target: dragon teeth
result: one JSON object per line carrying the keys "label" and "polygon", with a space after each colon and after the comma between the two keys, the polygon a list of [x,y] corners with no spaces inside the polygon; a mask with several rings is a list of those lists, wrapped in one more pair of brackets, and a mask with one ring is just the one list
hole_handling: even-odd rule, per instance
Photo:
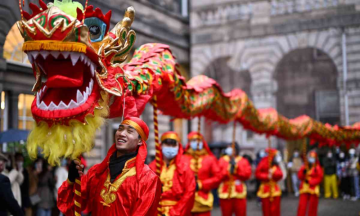
{"label": "dragon teeth", "polygon": [[95,66],[92,62],[90,67],[91,75],[94,76],[95,76]]}
{"label": "dragon teeth", "polygon": [[54,110],[58,107],[52,102],[51,102],[48,108],[50,111]]}
{"label": "dragon teeth", "polygon": [[31,64],[35,63],[34,62],[34,59],[32,55],[28,54],[28,59]]}
{"label": "dragon teeth", "polygon": [[44,102],[41,102],[40,107],[39,105],[39,109],[44,110],[48,110],[48,108]]}
{"label": "dragon teeth", "polygon": [[45,86],[40,90],[37,92],[36,103],[38,108],[42,110],[47,110],[51,111],[56,110],[60,110],[71,109],[76,108],[85,103],[88,99],[92,92],[94,84],[94,80],[92,78],[86,88],[86,89],[82,94],[80,90],[77,90],[76,99],[76,101],[72,100],[70,102],[67,106],[62,100],[57,106],[54,102],[51,102],[48,107],[44,102],[45,101],[41,101],[42,96],[46,90],[47,87]]}
{"label": "dragon teeth", "polygon": [[71,52],[64,51],[66,52],[61,52],[62,56],[63,54],[64,59],[67,59],[69,57],[70,53]]}
{"label": "dragon teeth", "polygon": [[61,101],[58,106],[58,109],[68,109],[68,105],[67,105],[62,101]]}
{"label": "dragon teeth", "polygon": [[77,102],[79,105],[82,101],[83,103],[84,97],[80,91],[81,90],[77,90],[77,98],[76,96],[77,100]]}
{"label": "dragon teeth", "polygon": [[79,59],[81,54],[80,53],[72,52],[71,51],[70,55],[73,66],[75,66],[75,65]]}
{"label": "dragon teeth", "polygon": [[71,100],[68,106],[69,109],[72,109],[78,107],[78,104],[73,100]]}
{"label": "dragon teeth", "polygon": [[50,54],[56,59],[59,57],[60,53],[59,51],[51,51]]}
{"label": "dragon teeth", "polygon": [[47,56],[51,53],[48,51],[40,51],[41,56],[45,59],[47,58]]}

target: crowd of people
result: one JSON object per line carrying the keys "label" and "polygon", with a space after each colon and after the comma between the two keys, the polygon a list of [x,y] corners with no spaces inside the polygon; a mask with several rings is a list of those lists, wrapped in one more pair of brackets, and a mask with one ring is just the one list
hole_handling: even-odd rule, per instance
{"label": "crowd of people", "polygon": [[[333,149],[328,149],[322,157],[321,156],[319,162],[324,174],[324,179],[322,183],[323,187],[322,191],[323,191],[324,198],[332,198],[336,199],[340,197],[345,200],[349,200],[356,201],[360,199],[359,176],[359,159],[354,148],[351,148],[346,152],[337,147]],[[288,165],[289,171],[291,172],[292,188],[296,197],[299,195],[299,179],[297,173],[303,163],[303,160],[298,150],[295,150],[291,159],[289,160]]]}
{"label": "crowd of people", "polygon": [[[149,133],[147,125],[140,119],[133,117],[124,120],[120,125],[115,135],[115,141],[103,162],[92,167],[85,173],[86,162],[82,161],[63,160],[60,167],[54,169],[41,157],[24,169],[24,157],[20,153],[11,158],[0,153],[0,175],[1,195],[0,216],[9,211],[14,215],[36,215],[40,216],[61,215],[77,215],[90,213],[94,215],[163,215],[168,216],[183,215],[206,216],[211,215],[215,198],[219,198],[222,216],[245,216],[248,196],[248,188],[252,175],[257,181],[256,193],[264,216],[280,216],[281,195],[293,191],[295,196],[299,196],[298,216],[316,216],[320,196],[323,194],[325,198],[338,198],[339,194],[345,199],[356,201],[359,197],[359,162],[354,148],[344,152],[339,149],[328,151],[325,157],[314,149],[306,153],[295,150],[290,158],[285,162],[279,150],[270,148],[259,151],[254,162],[248,155],[242,155],[238,145],[227,145],[219,159],[214,156],[202,134],[198,132],[191,132],[188,136],[188,142],[184,149],[176,132],[169,131],[161,136],[161,142],[156,159],[148,165],[144,164],[147,157],[147,147],[146,143]],[[287,178],[293,183],[290,189],[286,183]]]}
{"label": "crowd of people", "polygon": [[[68,177],[68,167],[70,160],[64,159],[59,167],[53,167],[48,164],[46,160],[41,157],[30,163],[24,163],[25,159],[23,153],[7,154],[0,153],[0,180],[4,180],[0,183],[1,188],[0,197],[1,202],[0,209],[0,215],[7,215],[8,210],[12,215],[41,216],[62,215],[57,209],[56,204],[57,194],[57,190]],[[9,187],[7,187],[7,183],[9,183]],[[5,206],[8,209],[4,209]]]}

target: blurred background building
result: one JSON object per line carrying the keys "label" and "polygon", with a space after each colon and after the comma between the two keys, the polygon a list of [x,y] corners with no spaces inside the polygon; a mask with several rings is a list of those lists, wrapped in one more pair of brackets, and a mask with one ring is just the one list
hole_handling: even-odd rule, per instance
{"label": "blurred background building", "polygon": [[[122,19],[125,9],[131,5],[136,9],[136,17],[132,27],[137,32],[136,48],[145,43],[156,42],[168,44],[177,58],[180,71],[187,79],[196,75],[204,74],[217,80],[226,92],[234,88],[241,88],[248,94],[257,108],[273,107],[286,117],[292,118],[305,114],[319,121],[343,125],[360,121],[360,1],[356,0],[195,0],[89,0],[90,4],[101,8],[104,13],[112,9],[112,26]],[[34,124],[31,114],[31,104],[34,97],[31,91],[34,79],[27,57],[21,50],[23,40],[14,24],[20,17],[18,2],[14,0],[0,1],[0,45],[1,49],[0,62],[0,82],[1,102],[0,125],[1,131],[14,128],[31,130]],[[113,135],[119,124],[119,118],[107,121],[96,137],[94,150],[87,155],[90,166],[100,161],[113,141]],[[170,129],[178,132],[182,138],[182,142],[186,144],[186,135],[191,129],[196,130],[197,120],[191,121],[177,119],[171,122],[169,117],[160,116],[160,133]],[[237,141],[244,148],[252,151],[265,147],[267,142],[264,136],[260,136],[245,130],[238,126]],[[212,123],[204,125],[203,130],[208,141],[232,141],[232,124],[220,126]],[[152,131],[152,108],[149,104],[142,116],[149,124]],[[150,154],[154,155],[153,133],[150,131]],[[26,0],[25,10],[29,11],[28,2],[37,4],[37,0]],[[281,149],[283,143],[274,139]],[[6,144],[1,147],[6,150]]]}
{"label": "blurred background building", "polygon": [[[264,108],[273,107],[286,117],[293,118],[304,114],[322,122],[344,125],[360,121],[360,27],[360,0],[236,0],[197,0],[191,2],[190,22],[191,38],[191,76],[205,74],[217,80],[226,92],[234,88],[241,88],[249,95],[257,108]],[[266,147],[267,142],[264,137],[239,129],[237,140],[243,148],[257,149]],[[232,140],[232,124],[221,126],[205,124],[208,135],[208,140]],[[283,148],[283,142],[274,140],[279,148]]]}

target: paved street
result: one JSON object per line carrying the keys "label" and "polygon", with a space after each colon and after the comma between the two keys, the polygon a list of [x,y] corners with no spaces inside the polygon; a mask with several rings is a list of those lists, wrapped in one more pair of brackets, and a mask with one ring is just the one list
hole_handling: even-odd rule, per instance
{"label": "paved street", "polygon": [[[360,201],[354,202],[348,200],[344,201],[340,199],[334,200],[329,200],[321,199],[319,205],[318,216],[360,216]],[[283,198],[281,205],[281,216],[296,216],[297,211],[298,199],[294,197],[287,198]],[[248,202],[247,216],[262,216],[261,207],[257,206],[254,199]],[[220,208],[215,208],[212,213],[212,216],[221,216]]]}

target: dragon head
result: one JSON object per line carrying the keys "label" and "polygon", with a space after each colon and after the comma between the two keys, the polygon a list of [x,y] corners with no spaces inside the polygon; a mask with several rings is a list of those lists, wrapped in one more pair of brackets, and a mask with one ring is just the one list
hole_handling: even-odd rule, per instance
{"label": "dragon head", "polygon": [[120,64],[125,61],[136,39],[135,32],[129,29],[133,21],[135,12],[131,6],[127,9],[123,20],[117,24],[109,31],[111,11],[104,15],[100,9],[89,6],[84,10],[78,7],[79,3],[70,1],[63,1],[55,0],[54,4],[46,5],[43,1],[39,0],[40,7],[30,3],[33,13],[22,12],[23,18],[17,25],[24,39],[23,50],[27,55],[32,66],[35,79],[33,90],[36,96],[32,104],[31,110],[37,125],[28,138],[28,149],[31,156],[36,156],[37,146],[42,147],[44,153],[51,163],[58,162],[59,157],[66,156],[77,157],[80,153],[91,149],[95,131],[102,123],[102,118],[108,116],[108,106],[107,102],[109,95],[123,97],[123,89],[126,85],[123,71]]}

